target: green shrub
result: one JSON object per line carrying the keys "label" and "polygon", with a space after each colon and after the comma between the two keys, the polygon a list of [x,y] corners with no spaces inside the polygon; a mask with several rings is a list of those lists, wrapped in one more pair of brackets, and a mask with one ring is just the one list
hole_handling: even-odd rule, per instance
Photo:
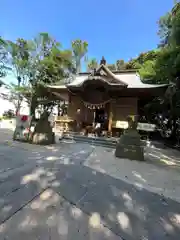
{"label": "green shrub", "polygon": [[9,110],[4,112],[3,115],[3,119],[11,119],[15,117],[15,115],[13,111],[14,110],[9,109]]}

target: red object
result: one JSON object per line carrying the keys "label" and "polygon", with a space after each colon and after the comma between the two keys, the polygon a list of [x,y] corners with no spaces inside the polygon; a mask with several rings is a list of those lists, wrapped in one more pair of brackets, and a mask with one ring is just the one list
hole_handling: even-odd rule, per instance
{"label": "red object", "polygon": [[28,120],[28,116],[25,115],[21,117],[21,121],[24,122],[26,122]]}

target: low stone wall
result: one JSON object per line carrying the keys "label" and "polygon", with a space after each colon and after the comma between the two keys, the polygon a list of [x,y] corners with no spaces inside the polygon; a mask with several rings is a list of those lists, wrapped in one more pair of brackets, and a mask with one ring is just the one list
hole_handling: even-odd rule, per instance
{"label": "low stone wall", "polygon": [[15,119],[10,119],[4,120],[4,119],[0,121],[0,128],[2,129],[6,129],[15,130],[16,124],[16,119],[14,118]]}

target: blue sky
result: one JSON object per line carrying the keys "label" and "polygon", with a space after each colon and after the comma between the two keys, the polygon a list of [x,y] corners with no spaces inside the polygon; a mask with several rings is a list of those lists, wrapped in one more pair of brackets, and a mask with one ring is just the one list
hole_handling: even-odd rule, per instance
{"label": "blue sky", "polygon": [[19,37],[30,39],[34,37],[39,32],[47,32],[63,44],[64,48],[70,47],[71,40],[78,38],[89,41],[89,58],[94,57],[99,60],[103,55],[110,64],[119,59],[127,60],[132,57],[136,57],[141,52],[155,48],[159,40],[157,34],[157,22],[159,18],[172,8],[173,4],[173,0],[91,0],[49,0],[1,0],[0,30],[0,34],[8,39],[14,40]]}

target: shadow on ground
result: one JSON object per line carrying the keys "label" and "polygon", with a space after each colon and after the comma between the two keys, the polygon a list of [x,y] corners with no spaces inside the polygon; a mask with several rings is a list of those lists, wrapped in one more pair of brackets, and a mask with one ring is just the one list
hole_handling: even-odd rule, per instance
{"label": "shadow on ground", "polygon": [[141,188],[141,186],[137,187],[103,173],[97,171],[83,165],[85,160],[93,150],[93,147],[81,144],[81,149],[77,148],[78,145],[65,144],[61,149],[61,155],[58,147],[49,147],[48,151],[43,148],[39,147],[37,151],[32,151],[30,155],[23,153],[26,158],[25,166],[1,174],[0,179],[0,239],[51,239],[85,239],[89,240],[94,239],[120,239],[120,237],[127,240],[136,239],[146,239],[150,240],[163,239],[179,239],[180,233],[180,204],[174,201],[149,192]]}
{"label": "shadow on ground", "polygon": [[151,164],[155,164],[157,165],[166,167],[178,170],[179,172],[180,168],[180,152],[176,150],[168,148],[162,148],[149,147],[145,148],[146,156],[146,162]]}

